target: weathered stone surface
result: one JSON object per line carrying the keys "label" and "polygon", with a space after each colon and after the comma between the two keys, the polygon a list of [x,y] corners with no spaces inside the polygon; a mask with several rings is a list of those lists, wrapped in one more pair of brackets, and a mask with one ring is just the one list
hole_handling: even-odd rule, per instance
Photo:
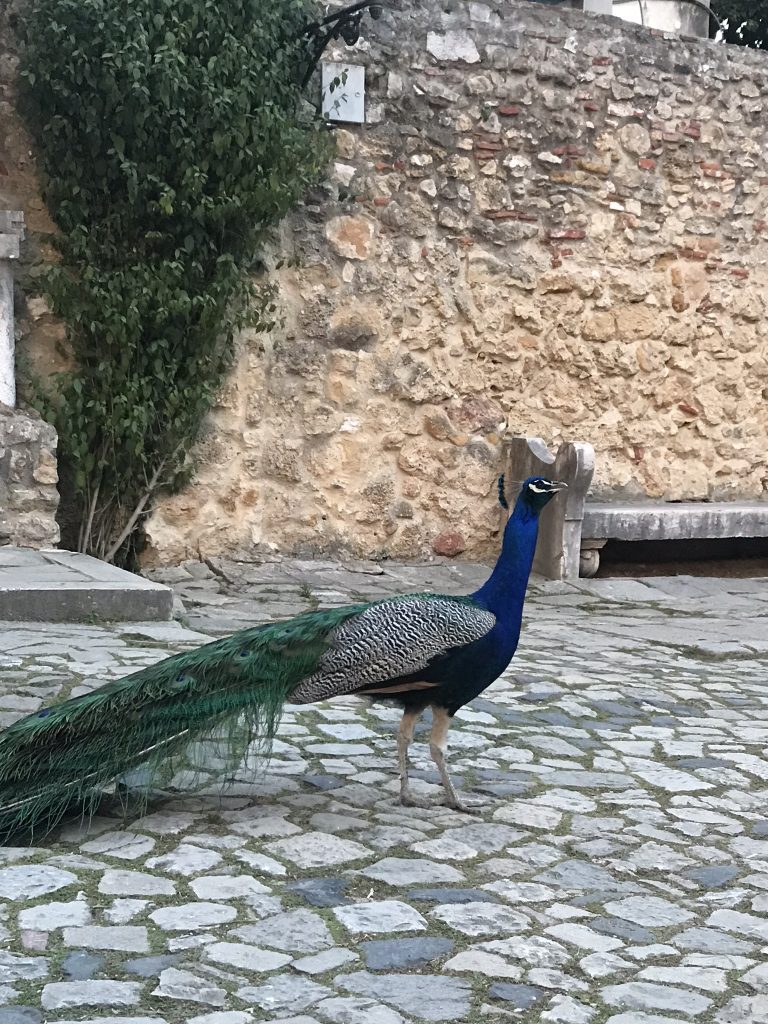
{"label": "weathered stone surface", "polygon": [[661,985],[637,981],[618,985],[609,986],[603,990],[602,998],[608,1005],[628,1007],[651,1011],[655,1010],[670,1011],[690,1016],[697,1016],[711,1005],[711,999],[699,993],[666,985]]}
{"label": "weathered stone surface", "polygon": [[48,972],[48,962],[46,958],[25,956],[11,952],[0,951],[0,983],[4,983],[45,977]]}
{"label": "weathered stone surface", "polygon": [[[68,873],[53,894],[36,890],[0,904],[0,1002],[38,1008],[44,985],[135,984],[139,998],[123,1007],[81,1000],[126,996],[125,989],[66,989],[79,1003],[46,1015],[136,1020],[149,1013],[168,1021],[221,1012],[205,1024],[244,1024],[242,1014],[284,1024],[409,1024],[435,1015],[458,1022],[519,1016],[553,1024],[682,1024],[758,1024],[765,1016],[766,841],[753,827],[765,817],[763,768],[768,736],[760,682],[765,674],[765,587],[762,580],[679,578],[636,584],[647,598],[620,580],[608,594],[601,586],[530,584],[528,625],[508,676],[457,715],[451,729],[452,771],[465,783],[525,780],[524,799],[491,801],[470,819],[439,804],[413,809],[398,804],[394,739],[398,711],[349,699],[286,709],[272,762],[257,774],[243,770],[222,791],[217,775],[196,794],[154,796],[143,834],[106,817],[76,822],[35,848],[0,847],[0,871],[23,867],[25,885],[45,867]],[[225,563],[226,585],[202,563],[174,571],[194,589],[196,621],[229,631],[234,617],[253,623],[254,594],[264,588],[279,615],[275,592],[294,592],[308,579],[298,610],[318,599],[337,605],[369,595],[428,589],[471,592],[483,577],[483,567],[389,564],[347,568],[331,562]],[[62,626],[17,623],[0,630],[0,709],[67,697],[89,673],[110,679],[200,641],[200,635],[170,631],[147,635],[113,624]],[[389,850],[333,869],[299,867],[261,854],[264,844],[314,832],[320,821],[325,834],[366,839],[366,847]],[[703,794],[669,791],[637,781],[649,764],[681,763],[713,786]],[[560,814],[556,830],[494,821],[499,807],[513,805]],[[415,789],[435,785],[423,722],[411,750]],[[685,643],[687,634],[740,645],[742,654],[712,658]],[[622,789],[592,786],[599,774],[631,779]],[[195,850],[217,854],[217,864],[200,872]],[[314,780],[338,772],[339,787],[317,786]],[[431,882],[445,867],[459,875],[459,881]],[[150,947],[146,955],[105,947],[134,946]],[[218,618],[224,595],[230,622]],[[729,868],[710,879],[702,870]]]}
{"label": "weathered stone surface", "polygon": [[171,931],[175,930],[181,931],[211,927],[234,920],[237,915],[236,909],[230,906],[205,902],[200,902],[162,908],[155,911],[150,915],[151,919],[164,930]]}
{"label": "weathered stone surface", "polygon": [[67,926],[88,925],[91,920],[91,909],[84,900],[74,900],[66,903],[53,902],[23,909],[19,914],[18,921],[19,927],[23,929],[34,929],[45,931]]}
{"label": "weathered stone surface", "polygon": [[452,951],[453,943],[447,939],[425,937],[413,939],[377,940],[360,943],[360,948],[367,967],[371,970],[398,970],[409,969],[423,966],[446,956]]}
{"label": "weathered stone surface", "polygon": [[19,865],[0,869],[0,891],[6,899],[14,900],[29,899],[65,888],[77,882],[77,877],[71,872],[47,865]]}
{"label": "weathered stone surface", "polygon": [[397,887],[430,882],[464,882],[464,875],[451,865],[423,859],[386,858],[364,869],[361,873],[368,877]]}
{"label": "weathered stone surface", "polygon": [[301,868],[313,868],[340,865],[370,857],[372,852],[360,843],[319,832],[313,832],[271,843],[267,848],[272,852],[292,862]]}
{"label": "weathered stone surface", "polygon": [[90,980],[86,981],[56,982],[47,984],[42,990],[41,1003],[44,1009],[53,1010],[84,1006],[130,1006],[138,1003],[142,987],[136,982],[101,981]]}
{"label": "weathered stone surface", "polygon": [[361,995],[373,997],[394,1006],[406,1014],[429,1021],[445,1021],[465,1019],[469,1008],[470,985],[463,980],[438,977],[398,974],[374,975],[361,971],[355,974],[338,976],[336,983],[342,988]]}
{"label": "weathered stone surface", "polygon": [[147,930],[144,926],[86,926],[65,928],[63,932],[63,943],[68,946],[79,946],[94,949],[132,951],[133,952],[146,952],[149,948]]}
{"label": "weathered stone surface", "polygon": [[199,899],[210,901],[236,899],[241,899],[270,893],[271,890],[249,875],[213,875],[199,877],[190,882],[190,887]]}
{"label": "weathered stone surface", "polygon": [[283,966],[291,961],[291,956],[286,954],[263,949],[242,943],[222,942],[209,944],[205,948],[205,956],[216,963],[242,968],[258,973],[271,971]]}
{"label": "weathered stone surface", "polygon": [[490,936],[512,934],[525,930],[530,921],[526,915],[503,906],[485,903],[469,903],[439,906],[430,912],[430,916],[436,918],[453,929],[470,936]]}
{"label": "weathered stone surface", "polygon": [[[616,500],[761,500],[767,413],[762,395],[764,296],[768,279],[759,195],[767,164],[759,128],[764,99],[762,57],[686,39],[660,38],[622,21],[587,23],[579,10],[522,8],[511,22],[486,4],[463,3],[447,12],[429,1],[367,26],[364,51],[368,124],[339,134],[337,170],[359,202],[332,197],[293,214],[282,238],[298,261],[275,274],[285,305],[285,326],[266,352],[257,337],[247,339],[200,455],[200,474],[187,492],[162,499],[148,524],[151,559],[167,562],[272,543],[287,551],[387,552],[389,558],[466,551],[484,556],[494,550],[496,522],[486,502],[501,461],[499,424],[525,434],[589,441],[597,448],[594,495]],[[685,784],[673,765],[648,781],[659,788]],[[331,57],[348,60],[340,44]]]}
{"label": "weathered stone surface", "polygon": [[216,1006],[224,1006],[226,1001],[226,990],[216,985],[210,980],[187,971],[174,968],[167,968],[161,972],[158,986],[152,991],[152,995],[160,997],[188,1002],[196,1002]]}
{"label": "weathered stone surface", "polygon": [[257,1006],[273,1015],[285,1016],[292,1013],[298,1013],[314,1005],[333,994],[331,990],[304,977],[283,975],[256,987],[246,987],[238,990],[237,995],[248,1004]]}
{"label": "weathered stone surface", "polygon": [[119,896],[171,895],[175,894],[175,885],[171,880],[161,876],[142,872],[110,869],[105,871],[99,882],[99,892]]}
{"label": "weathered stone surface", "polygon": [[0,533],[6,536],[9,542],[20,547],[45,548],[55,546],[59,540],[59,527],[56,519],[59,497],[56,485],[58,480],[56,454],[57,432],[33,410],[12,409],[0,402]]}
{"label": "weathered stone surface", "polygon": [[307,953],[315,952],[331,947],[334,943],[331,933],[323,920],[317,913],[307,910],[297,910],[266,918],[257,925],[247,925],[234,930],[234,934],[246,940],[283,951]]}
{"label": "weathered stone surface", "polygon": [[388,900],[334,908],[333,913],[344,927],[353,934],[425,931],[428,923],[416,910],[399,901]]}

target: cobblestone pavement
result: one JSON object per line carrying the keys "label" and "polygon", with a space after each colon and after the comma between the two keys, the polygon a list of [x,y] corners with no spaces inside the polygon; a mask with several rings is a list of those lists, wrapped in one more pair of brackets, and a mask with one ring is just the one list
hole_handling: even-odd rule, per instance
{"label": "cobblestone pavement", "polygon": [[[522,644],[509,673],[460,715],[451,734],[452,769],[464,788],[488,797],[488,809],[477,819],[443,809],[405,809],[396,804],[395,712],[346,699],[287,712],[270,766],[256,781],[238,774],[222,795],[213,784],[193,797],[170,794],[136,821],[96,818],[90,826],[70,825],[45,849],[0,849],[0,1023],[85,1021],[320,1024],[401,1024],[405,1021],[536,1021],[569,1024],[766,1024],[768,1013],[768,581],[673,578],[534,585]],[[175,586],[186,607],[186,624],[62,626],[7,624],[0,629],[3,725],[67,692],[75,693],[233,628],[315,607],[426,587],[458,593],[474,586],[486,570],[469,567],[340,566],[297,562],[282,565],[197,564],[160,574]],[[423,741],[413,746],[418,789],[438,799],[436,779]]]}

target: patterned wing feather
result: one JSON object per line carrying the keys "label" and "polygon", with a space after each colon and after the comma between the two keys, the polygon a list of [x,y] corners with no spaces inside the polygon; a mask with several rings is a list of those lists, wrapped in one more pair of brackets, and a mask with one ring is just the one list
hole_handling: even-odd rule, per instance
{"label": "patterned wing feather", "polygon": [[370,605],[357,615],[340,624],[329,637],[329,646],[319,659],[316,669],[293,690],[289,698],[290,703],[302,704],[351,693],[409,676],[426,668],[435,658],[479,640],[492,629],[496,621],[495,615],[468,599],[426,595],[415,595],[387,600]]}

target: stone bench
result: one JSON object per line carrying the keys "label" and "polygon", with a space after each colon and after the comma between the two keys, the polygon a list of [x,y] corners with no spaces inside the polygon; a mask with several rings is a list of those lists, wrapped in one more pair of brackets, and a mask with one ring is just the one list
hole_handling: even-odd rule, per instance
{"label": "stone bench", "polygon": [[768,502],[676,502],[656,503],[645,501],[620,503],[586,502],[582,521],[581,542],[580,576],[593,577],[599,568],[600,551],[609,540],[636,541],[710,540],[740,538],[768,538]]}
{"label": "stone bench", "polygon": [[594,451],[591,445],[579,442],[563,443],[553,455],[541,438],[513,437],[504,441],[504,466],[508,496],[513,497],[523,479],[533,474],[565,481],[570,487],[549,504],[542,513],[533,571],[551,579],[565,580],[594,576],[598,570],[601,550],[609,540],[640,541],[707,540],[768,537],[768,502],[589,502],[587,497],[594,469]]}

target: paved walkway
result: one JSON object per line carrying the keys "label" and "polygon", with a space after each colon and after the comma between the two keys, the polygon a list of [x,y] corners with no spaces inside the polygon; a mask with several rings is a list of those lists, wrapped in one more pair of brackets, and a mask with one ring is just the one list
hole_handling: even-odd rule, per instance
{"label": "paved walkway", "polygon": [[[766,1024],[768,1018],[768,593],[767,581],[658,579],[534,585],[521,647],[507,676],[460,715],[452,735],[452,768],[465,788],[489,797],[488,810],[477,820],[440,808],[410,811],[396,804],[394,713],[346,699],[286,713],[271,766],[256,782],[240,774],[222,796],[212,784],[196,796],[172,796],[127,825],[105,818],[67,828],[47,849],[0,849],[0,1023],[85,1021],[332,1024],[398,1024],[423,1021],[558,1022],[565,1024]],[[5,624],[0,630],[2,724],[69,692],[75,693],[241,625],[353,599],[424,588],[461,592],[475,584],[484,571],[467,567],[340,566],[297,562],[282,565],[195,565],[161,574],[187,605],[187,626],[172,623],[99,626]],[[421,792],[439,796],[424,743],[413,747]]]}

